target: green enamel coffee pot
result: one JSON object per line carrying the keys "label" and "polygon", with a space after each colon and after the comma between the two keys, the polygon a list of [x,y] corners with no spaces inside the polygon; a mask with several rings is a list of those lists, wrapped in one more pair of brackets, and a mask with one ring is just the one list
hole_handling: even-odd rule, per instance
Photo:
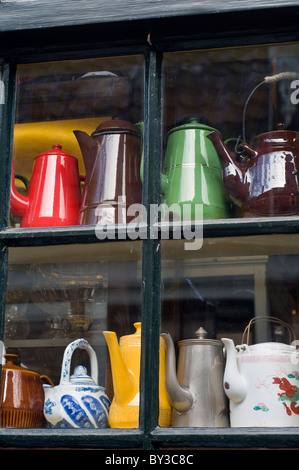
{"label": "green enamel coffee pot", "polygon": [[202,205],[203,209],[202,215],[204,219],[213,219],[226,218],[230,216],[230,205],[227,194],[222,181],[222,170],[218,155],[213,144],[207,137],[209,133],[216,130],[194,118],[190,118],[187,122],[169,130],[162,177],[162,189],[163,201],[173,213],[178,212],[182,220],[194,220],[198,219],[197,205]]}

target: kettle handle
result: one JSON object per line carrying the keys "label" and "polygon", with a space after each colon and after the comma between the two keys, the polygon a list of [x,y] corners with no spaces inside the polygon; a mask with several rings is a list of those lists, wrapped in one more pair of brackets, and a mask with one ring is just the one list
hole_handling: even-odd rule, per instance
{"label": "kettle handle", "polygon": [[[245,327],[242,338],[242,344],[249,344],[250,326],[254,323],[261,320],[264,321],[268,321],[276,323],[278,323],[284,326],[288,329],[290,337],[290,342],[291,344],[292,334],[294,337],[294,341],[296,338],[295,333],[291,327],[285,322],[276,317],[266,316],[258,316],[260,317],[255,317],[251,319],[247,326]],[[245,339],[245,335],[247,335],[246,342]]]}
{"label": "kettle handle", "polygon": [[25,187],[26,191],[28,191],[29,183],[29,181],[27,177],[23,175],[19,174],[15,174],[15,179],[18,179],[23,182],[23,183]]}
{"label": "kettle handle", "polygon": [[74,341],[67,346],[65,350],[62,363],[62,367],[60,380],[60,384],[68,384],[70,380],[70,367],[71,363],[72,355],[75,349],[78,348],[86,350],[89,356],[90,361],[91,365],[91,376],[95,383],[98,384],[98,366],[96,354],[94,350],[86,340],[81,338]]}
{"label": "kettle handle", "polygon": [[266,76],[263,81],[262,81],[257,85],[256,85],[247,98],[243,109],[242,124],[242,138],[245,143],[246,141],[246,133],[245,128],[246,112],[248,104],[248,103],[254,93],[261,85],[266,84],[273,83],[284,79],[293,80],[297,79],[299,78],[299,74],[296,72],[287,71],[270,76]]}

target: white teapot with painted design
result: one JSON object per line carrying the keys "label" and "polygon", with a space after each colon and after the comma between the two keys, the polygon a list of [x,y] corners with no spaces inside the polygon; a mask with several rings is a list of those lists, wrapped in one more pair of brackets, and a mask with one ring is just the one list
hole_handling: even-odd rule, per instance
{"label": "white teapot with painted design", "polygon": [[[296,343],[288,344],[273,342],[265,342],[248,346],[250,326],[258,320],[268,320],[282,324],[289,328],[287,324],[274,317],[255,317],[247,326],[244,332],[242,342],[243,344],[235,347],[234,342],[228,338],[222,338],[226,352],[226,364],[224,374],[224,386],[225,392],[230,401],[230,423],[232,427],[248,427],[252,426],[265,427],[273,426],[278,427],[299,426],[299,354],[296,348]],[[244,337],[247,332],[247,343],[243,343]]]}

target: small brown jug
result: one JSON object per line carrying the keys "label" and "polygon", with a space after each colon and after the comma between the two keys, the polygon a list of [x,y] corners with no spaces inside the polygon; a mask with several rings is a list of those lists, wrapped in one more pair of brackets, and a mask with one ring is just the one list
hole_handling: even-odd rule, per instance
{"label": "small brown jug", "polygon": [[18,355],[12,354],[5,354],[6,363],[2,366],[1,389],[0,422],[0,427],[21,428],[30,428],[34,427],[39,428],[44,427],[45,421],[43,413],[44,399],[44,393],[41,379],[44,379],[53,385],[50,379],[46,376],[41,376],[37,373],[25,369],[13,363],[17,360]]}

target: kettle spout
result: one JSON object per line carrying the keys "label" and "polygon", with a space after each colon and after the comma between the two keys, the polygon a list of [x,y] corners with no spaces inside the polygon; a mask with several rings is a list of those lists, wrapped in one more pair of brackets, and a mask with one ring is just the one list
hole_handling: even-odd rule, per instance
{"label": "kettle spout", "polygon": [[207,135],[207,137],[213,144],[216,150],[221,164],[223,168],[225,168],[230,165],[236,166],[238,169],[239,167],[238,163],[234,161],[229,152],[224,141],[223,140],[219,132],[215,131],[213,131]]}
{"label": "kettle spout", "polygon": [[166,356],[166,388],[171,404],[177,412],[182,413],[187,412],[191,407],[194,401],[191,391],[182,388],[179,384],[177,380],[175,362],[175,353],[173,341],[171,337],[168,333],[162,333],[161,336],[165,340],[167,349]]}
{"label": "kettle spout", "polygon": [[125,404],[129,402],[133,399],[135,394],[134,379],[131,372],[128,369],[123,359],[119,346],[117,338],[116,333],[112,331],[102,331],[107,344],[110,357],[113,385],[115,401],[120,404]]}
{"label": "kettle spout", "polygon": [[24,215],[29,206],[29,198],[20,194],[17,190],[15,186],[15,171],[14,162],[12,162],[11,182],[10,199],[10,209],[13,214],[17,217],[23,218]]}
{"label": "kettle spout", "polygon": [[221,340],[224,344],[226,352],[226,363],[223,380],[225,393],[229,399],[236,403],[239,403],[243,401],[247,394],[247,386],[246,382],[244,378],[240,373],[238,368],[237,359],[237,353],[235,348],[234,343],[231,339],[227,338],[222,338]]}
{"label": "kettle spout", "polygon": [[207,136],[211,141],[216,149],[223,172],[223,182],[226,189],[231,198],[233,199],[236,204],[241,205],[245,202],[248,196],[249,189],[249,185],[246,181],[246,176],[247,166],[242,165],[233,158],[228,150],[224,141],[219,133],[214,131],[207,135]]}
{"label": "kettle spout", "polygon": [[95,156],[97,155],[98,148],[98,144],[96,140],[83,131],[78,130],[74,130],[73,132],[78,142],[82,155],[87,176],[88,178],[91,171]]}

